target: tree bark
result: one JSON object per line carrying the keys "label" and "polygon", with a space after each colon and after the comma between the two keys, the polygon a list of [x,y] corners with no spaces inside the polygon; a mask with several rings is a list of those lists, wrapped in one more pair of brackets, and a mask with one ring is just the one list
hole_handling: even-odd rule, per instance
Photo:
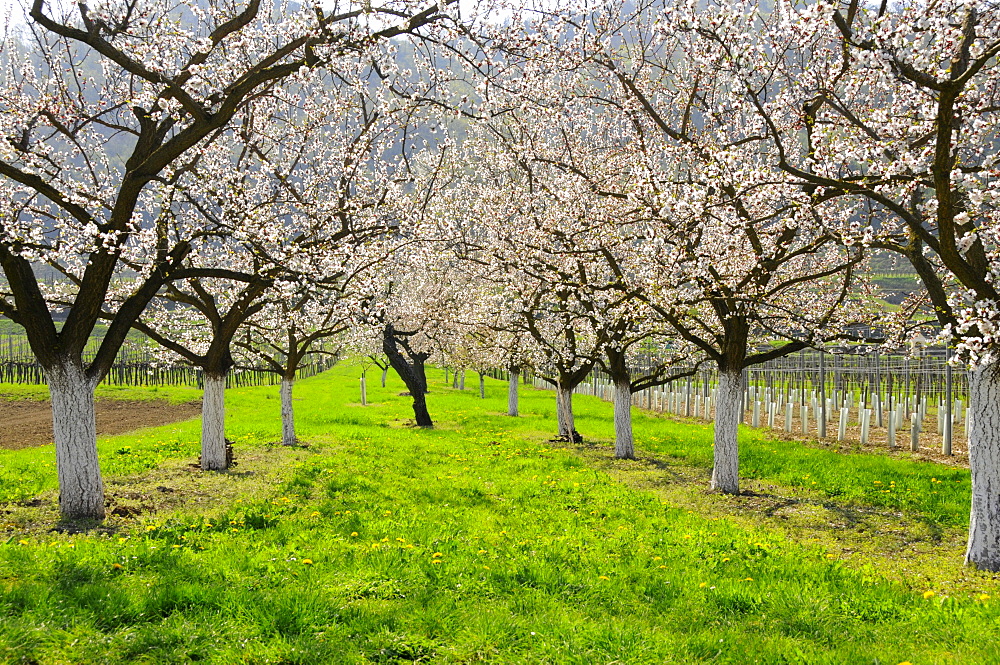
{"label": "tree bark", "polygon": [[295,446],[297,443],[293,402],[293,396],[294,378],[284,377],[281,382],[280,390],[281,404],[282,436],[282,444],[286,446]]}
{"label": "tree bark", "polygon": [[387,375],[388,371],[388,367],[384,367],[386,368],[382,368],[381,377],[381,387],[384,388],[386,387]]}
{"label": "tree bark", "polygon": [[632,401],[631,385],[629,381],[614,381],[613,398],[615,438],[615,457],[621,459],[635,459],[634,446],[634,438],[631,415]]}
{"label": "tree bark", "polygon": [[515,417],[519,416],[519,403],[518,382],[520,374],[520,368],[510,370],[509,374],[508,391],[508,416]]}
{"label": "tree bark", "polygon": [[714,463],[711,484],[712,488],[728,494],[739,494],[739,466],[738,427],[742,417],[743,375],[741,371],[724,371],[719,374],[716,403],[716,412],[714,424]]}
{"label": "tree bark", "polygon": [[88,379],[82,367],[70,360],[45,370],[50,392],[59,489],[60,510],[63,517],[73,519],[105,519],[104,488],[99,465],[96,442],[96,423],[94,405],[94,391],[96,383]]}
{"label": "tree bark", "polygon": [[479,372],[479,393],[481,399],[485,399],[485,384],[483,372]]}
{"label": "tree bark", "polygon": [[[430,354],[415,352],[411,349],[405,339],[397,339],[395,328],[391,324],[386,326],[383,335],[383,351],[387,356],[391,365],[397,372],[408,388],[412,398],[416,424],[420,427],[432,428],[433,424],[426,405],[427,384],[424,363]],[[409,360],[403,356],[400,347],[406,352]]]}
{"label": "tree bark", "polygon": [[968,442],[972,484],[972,494],[969,535],[965,560],[967,564],[982,570],[1000,571],[1000,364],[994,363],[969,373],[970,405],[972,419]]}
{"label": "tree bark", "polygon": [[620,349],[609,345],[605,350],[607,361],[606,367],[612,379],[612,397],[614,413],[615,443],[615,457],[621,459],[634,459],[634,436],[631,417],[632,399],[631,375],[627,362],[626,353]]}
{"label": "tree bark", "polygon": [[574,441],[576,436],[572,404],[572,398],[573,392],[571,388],[567,388],[561,385],[557,385],[557,410],[558,428],[559,436],[564,437],[569,441]]}
{"label": "tree bark", "polygon": [[204,377],[204,383],[202,415],[201,460],[201,469],[206,470],[220,471],[229,468],[225,436],[225,398],[226,376],[205,372]]}

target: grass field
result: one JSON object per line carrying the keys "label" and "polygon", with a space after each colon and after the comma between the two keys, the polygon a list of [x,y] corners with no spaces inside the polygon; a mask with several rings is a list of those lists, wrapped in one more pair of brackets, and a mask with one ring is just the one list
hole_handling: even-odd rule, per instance
{"label": "grass field", "polygon": [[[1000,581],[960,567],[969,488],[967,471],[903,459],[832,451],[744,433],[745,496],[725,497],[706,491],[711,454],[710,426],[637,413],[638,462],[610,460],[610,406],[593,398],[577,398],[577,427],[589,442],[575,447],[550,442],[555,410],[553,393],[523,388],[522,418],[504,417],[506,385],[488,380],[488,399],[448,389],[434,371],[429,405],[439,427],[424,431],[407,426],[412,413],[395,376],[384,390],[369,382],[369,407],[357,404],[357,367],[342,366],[297,385],[299,429],[309,448],[288,449],[271,443],[279,438],[277,387],[231,390],[227,434],[236,441],[238,467],[225,474],[204,474],[193,467],[200,423],[194,421],[101,440],[100,447],[114,514],[102,527],[77,534],[58,521],[52,447],[0,454],[0,525],[0,661],[68,663],[326,663],[479,662],[512,663],[1000,663],[994,644],[1000,621]],[[190,400],[187,389],[159,389],[159,397]]]}

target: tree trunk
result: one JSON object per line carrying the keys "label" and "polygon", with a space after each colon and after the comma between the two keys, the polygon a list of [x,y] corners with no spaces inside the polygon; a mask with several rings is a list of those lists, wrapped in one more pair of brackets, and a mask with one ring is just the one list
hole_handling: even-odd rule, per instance
{"label": "tree trunk", "polygon": [[[416,424],[420,427],[432,428],[433,424],[426,406],[427,383],[424,363],[429,354],[412,351],[405,339],[401,340],[397,339],[395,330],[392,325],[387,325],[383,333],[383,351],[387,356],[391,365],[402,379],[408,388],[412,398]],[[400,351],[400,346],[408,354],[409,362]]]}
{"label": "tree trunk", "polygon": [[90,381],[81,367],[71,360],[45,371],[50,392],[59,489],[60,510],[63,517],[73,519],[105,519],[104,488],[99,465],[96,442],[96,425],[94,405],[94,392],[95,384]]}
{"label": "tree trunk", "polygon": [[228,468],[228,462],[225,435],[225,397],[226,375],[205,372],[204,377],[204,384],[202,416],[201,465],[202,470],[209,470],[220,471]]}
{"label": "tree trunk", "polygon": [[615,443],[615,457],[621,459],[635,459],[634,450],[634,439],[631,414],[632,403],[632,395],[630,382],[617,380],[614,383],[613,399],[614,411]]}
{"label": "tree trunk", "polygon": [[293,396],[294,378],[288,378],[286,377],[282,379],[280,388],[281,406],[282,434],[282,444],[286,446],[295,446],[297,443],[293,402]]}
{"label": "tree trunk", "polygon": [[559,385],[557,388],[557,406],[558,430],[559,436],[564,437],[569,441],[574,441],[576,435],[572,404],[573,390]]}
{"label": "tree trunk", "polygon": [[628,365],[625,351],[610,345],[604,350],[607,358],[607,368],[612,380],[612,397],[614,413],[615,441],[615,457],[621,459],[634,459],[634,437],[631,414],[632,401],[631,380],[631,374]]}
{"label": "tree trunk", "polygon": [[1000,364],[995,363],[969,373],[970,409],[972,419],[968,444],[972,483],[972,494],[969,535],[965,560],[967,564],[982,570],[1000,571]]}
{"label": "tree trunk", "polygon": [[382,369],[381,378],[381,387],[384,388],[386,387],[387,375],[388,371],[388,367],[386,367]]}
{"label": "tree trunk", "polygon": [[519,416],[518,383],[520,373],[520,369],[511,369],[509,373],[508,394],[508,415],[514,417]]}
{"label": "tree trunk", "polygon": [[484,375],[480,371],[479,376],[479,391],[481,399],[485,399],[485,388]]}
{"label": "tree trunk", "polygon": [[711,487],[728,494],[739,494],[739,466],[738,427],[742,417],[742,402],[743,384],[741,371],[720,372],[716,400],[716,413],[714,423],[714,463],[711,483]]}

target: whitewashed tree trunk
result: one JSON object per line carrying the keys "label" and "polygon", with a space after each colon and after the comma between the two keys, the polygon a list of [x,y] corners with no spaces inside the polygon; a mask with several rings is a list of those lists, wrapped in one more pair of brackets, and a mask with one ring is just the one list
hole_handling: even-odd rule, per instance
{"label": "whitewashed tree trunk", "polygon": [[201,465],[202,470],[225,470],[228,466],[225,439],[225,408],[224,403],[226,380],[225,375],[210,375],[206,373],[204,377],[204,384],[202,416]]}
{"label": "whitewashed tree trunk", "polygon": [[479,373],[479,393],[481,399],[485,399],[485,382],[483,373]]}
{"label": "whitewashed tree trunk", "polygon": [[61,365],[46,371],[51,400],[59,491],[60,512],[64,517],[74,519],[103,519],[105,515],[104,488],[99,465],[96,442],[96,423],[94,405],[94,394],[95,384],[87,378],[82,368],[68,361]]}
{"label": "whitewashed tree trunk", "polygon": [[511,371],[509,375],[508,394],[508,415],[516,418],[519,414],[519,402],[518,383],[520,372],[518,371]]}
{"label": "whitewashed tree trunk", "polygon": [[574,437],[575,426],[572,407],[572,390],[559,386],[557,389],[557,415],[558,419],[559,435],[567,437],[568,440],[572,441]]}
{"label": "whitewashed tree trunk", "polygon": [[973,413],[969,434],[969,453],[972,483],[972,495],[968,544],[965,559],[967,564],[982,570],[1000,571],[1000,364],[995,363],[969,373],[970,409]]}
{"label": "whitewashed tree trunk", "polygon": [[634,439],[631,414],[632,402],[631,387],[629,383],[623,383],[615,382],[614,387],[613,399],[614,413],[615,443],[615,457],[621,459],[634,459]]}
{"label": "whitewashed tree trunk", "polygon": [[381,376],[381,387],[384,388],[386,387],[387,375],[388,371],[388,367],[382,369]]}
{"label": "whitewashed tree trunk", "polygon": [[282,443],[286,446],[294,446],[298,443],[295,431],[295,423],[293,401],[293,395],[294,379],[283,378],[280,387],[282,428]]}
{"label": "whitewashed tree trunk", "polygon": [[711,487],[728,494],[739,494],[739,466],[738,427],[742,417],[742,372],[724,372],[719,374],[714,425],[714,463],[711,482]]}

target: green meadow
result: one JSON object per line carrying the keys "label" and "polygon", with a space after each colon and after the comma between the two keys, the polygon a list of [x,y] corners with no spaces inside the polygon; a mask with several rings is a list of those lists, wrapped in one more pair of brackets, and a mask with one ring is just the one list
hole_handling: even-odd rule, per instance
{"label": "green meadow", "polygon": [[[369,406],[359,405],[357,366],[343,365],[297,384],[295,405],[302,448],[280,447],[278,387],[230,390],[227,435],[236,442],[237,466],[224,474],[197,470],[199,420],[101,439],[99,445],[112,514],[102,525],[66,524],[57,517],[53,447],[0,452],[0,659],[12,663],[871,663],[994,663],[1000,616],[1000,581],[961,566],[969,492],[968,470],[894,456],[836,450],[745,431],[741,439],[745,495],[730,498],[707,491],[711,457],[711,426],[635,411],[639,461],[613,461],[611,405],[586,396],[574,399],[583,446],[554,442],[554,394],[522,386],[521,418],[506,417],[506,384],[487,379],[487,399],[446,386],[441,372],[430,370],[432,430],[412,428],[409,401],[394,374],[384,389],[369,375]],[[122,398],[198,399],[195,389],[114,390]],[[37,388],[0,385],[4,397],[40,397]]]}

